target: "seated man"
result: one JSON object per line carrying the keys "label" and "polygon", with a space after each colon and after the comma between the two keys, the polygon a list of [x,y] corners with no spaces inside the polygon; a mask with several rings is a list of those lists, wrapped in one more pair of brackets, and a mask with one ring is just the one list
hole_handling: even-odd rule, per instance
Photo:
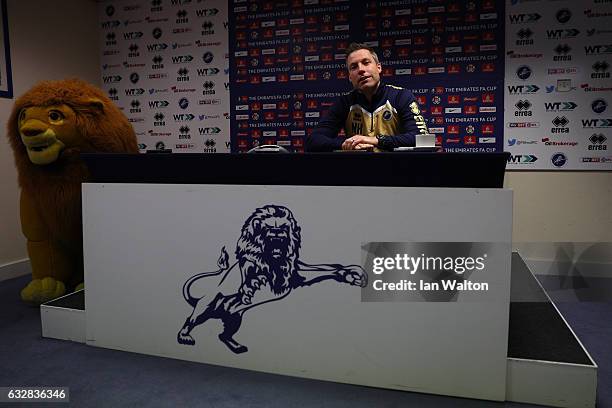
{"label": "seated man", "polygon": [[[381,83],[380,76],[382,69],[377,56],[373,49],[363,44],[351,43],[346,50],[346,59],[349,77],[354,89],[341,97],[330,109],[327,116],[322,119],[312,133],[306,140],[306,150],[312,152],[321,152],[339,150],[368,150],[383,151],[406,146],[415,146],[415,134],[427,134],[428,130],[414,96],[411,92],[403,88]],[[336,137],[341,128],[345,129],[346,139]]]}

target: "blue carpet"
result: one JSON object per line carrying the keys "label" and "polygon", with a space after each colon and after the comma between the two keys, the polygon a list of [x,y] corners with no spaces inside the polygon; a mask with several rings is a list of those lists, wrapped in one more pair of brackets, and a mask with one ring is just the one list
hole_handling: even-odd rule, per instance
{"label": "blue carpet", "polygon": [[[28,276],[0,282],[0,386],[66,386],[70,388],[70,405],[78,407],[162,407],[191,406],[220,408],[229,407],[351,407],[450,407],[468,408],[501,407],[530,407],[525,404],[501,403],[387,390],[281,376],[91,347],[71,342],[41,338],[40,309],[24,305],[19,298],[19,290],[28,282]],[[574,303],[562,305],[562,310],[599,365],[599,408],[612,407],[612,373],[610,369],[612,338],[612,304],[597,304]]]}
{"label": "blue carpet", "polygon": [[597,408],[612,408],[612,302],[565,302],[557,304],[558,309],[568,322],[597,365],[598,365]]}

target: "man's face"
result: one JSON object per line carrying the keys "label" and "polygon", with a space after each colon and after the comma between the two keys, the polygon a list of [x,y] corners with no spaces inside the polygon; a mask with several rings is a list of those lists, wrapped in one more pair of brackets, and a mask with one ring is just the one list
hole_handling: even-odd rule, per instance
{"label": "man's face", "polygon": [[361,49],[351,53],[347,59],[347,64],[349,72],[349,78],[354,88],[364,92],[372,91],[376,89],[380,80],[381,64],[376,62],[372,54],[367,49]]}

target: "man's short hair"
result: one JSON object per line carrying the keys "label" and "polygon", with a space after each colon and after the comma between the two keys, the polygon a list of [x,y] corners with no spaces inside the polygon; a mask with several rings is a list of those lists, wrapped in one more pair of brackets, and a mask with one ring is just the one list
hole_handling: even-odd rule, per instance
{"label": "man's short hair", "polygon": [[374,60],[378,65],[379,61],[378,56],[373,48],[362,43],[353,42],[348,45],[345,51],[345,55],[346,59],[348,59],[349,55],[354,52],[359,50],[364,49],[369,51],[373,57]]}

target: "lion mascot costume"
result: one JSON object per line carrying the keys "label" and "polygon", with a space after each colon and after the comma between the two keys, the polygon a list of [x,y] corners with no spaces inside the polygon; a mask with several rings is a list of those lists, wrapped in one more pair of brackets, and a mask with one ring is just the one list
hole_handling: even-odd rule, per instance
{"label": "lion mascot costume", "polygon": [[88,171],[79,153],[104,152],[138,153],[136,137],[131,125],[125,116],[101,90],[81,80],[42,81],[17,99],[8,122],[8,137],[13,150],[21,189],[20,207],[22,231],[27,239],[27,247],[32,269],[32,280],[21,292],[22,299],[30,303],[39,304],[60,296],[81,283],[83,279],[82,223],[81,216],[81,183],[88,179]]}

